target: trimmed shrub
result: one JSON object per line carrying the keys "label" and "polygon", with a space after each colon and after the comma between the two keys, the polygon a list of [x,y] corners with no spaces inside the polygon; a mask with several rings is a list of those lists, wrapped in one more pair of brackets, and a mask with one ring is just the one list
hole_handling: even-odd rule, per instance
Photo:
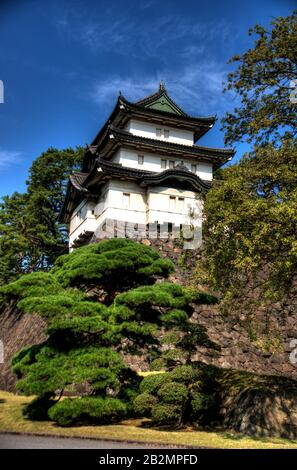
{"label": "trimmed shrub", "polygon": [[166,362],[166,366],[169,368],[176,366],[181,363],[185,362],[187,354],[187,353],[180,348],[173,348],[165,351],[162,355],[163,360]]}
{"label": "trimmed shrub", "polygon": [[192,395],[191,404],[194,415],[203,412],[207,410],[215,405],[215,399],[213,395],[206,394],[201,392],[194,392]]}
{"label": "trimmed shrub", "polygon": [[187,384],[194,381],[198,380],[200,375],[198,370],[189,365],[182,365],[173,369],[170,373],[170,377],[172,381],[185,383]]}
{"label": "trimmed shrub", "polygon": [[124,417],[126,413],[126,405],[118,399],[114,398],[90,397],[82,397],[84,398],[69,399],[61,400],[48,410],[48,416],[60,426],[68,426],[85,422],[104,423],[118,421]]}
{"label": "trimmed shrub", "polygon": [[164,384],[169,381],[170,381],[169,373],[161,373],[159,374],[149,375],[143,379],[140,385],[140,392],[142,393],[147,392],[152,394],[156,394],[159,388]]}
{"label": "trimmed shrub", "polygon": [[152,408],[158,401],[157,397],[154,396],[146,392],[145,392],[140,395],[137,396],[134,401],[134,409],[135,413],[142,416],[144,415],[149,416]]}
{"label": "trimmed shrub", "polygon": [[174,382],[164,384],[160,389],[159,388],[158,395],[163,402],[175,404],[176,403],[180,404],[185,402],[187,398],[188,394],[188,390],[186,386],[180,383]]}
{"label": "trimmed shrub", "polygon": [[153,371],[160,371],[165,369],[166,367],[166,363],[163,358],[158,358],[154,360],[153,360],[150,365],[150,370]]}
{"label": "trimmed shrub", "polygon": [[169,425],[169,424],[174,425],[178,425],[181,423],[182,413],[182,405],[175,405],[167,403],[163,404],[164,403],[160,403],[155,405],[152,409],[152,419],[155,424],[164,425],[164,424]]}

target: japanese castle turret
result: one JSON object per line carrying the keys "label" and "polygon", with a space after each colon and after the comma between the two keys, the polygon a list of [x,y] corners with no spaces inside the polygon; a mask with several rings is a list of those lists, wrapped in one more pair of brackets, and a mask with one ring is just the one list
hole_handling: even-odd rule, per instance
{"label": "japanese castle turret", "polygon": [[234,149],[207,148],[196,144],[200,138],[213,127],[217,117],[193,117],[188,115],[172,100],[161,82],[157,92],[135,103],[129,102],[120,94],[112,113],[91,144],[87,147],[83,160],[81,171],[73,173],[69,179],[65,201],[59,219],[69,225],[69,249],[107,237],[117,237],[146,238],[179,234],[182,226],[202,230],[202,200],[201,193],[206,191],[211,187],[214,171],[233,157]]}

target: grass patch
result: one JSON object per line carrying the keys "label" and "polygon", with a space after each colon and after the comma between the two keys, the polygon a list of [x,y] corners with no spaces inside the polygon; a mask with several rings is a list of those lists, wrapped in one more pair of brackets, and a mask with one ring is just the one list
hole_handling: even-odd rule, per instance
{"label": "grass patch", "polygon": [[13,395],[7,392],[0,392],[0,432],[34,433],[40,435],[45,435],[92,438],[116,440],[121,440],[125,441],[130,440],[139,441],[148,443],[152,442],[161,444],[202,447],[225,448],[297,448],[297,441],[275,438],[253,438],[230,432],[214,432],[198,431],[194,430],[190,427],[182,430],[166,431],[154,428],[147,428],[148,420],[127,420],[115,425],[87,426],[60,428],[50,421],[46,422],[35,422],[25,419],[22,415],[22,408],[33,398]]}

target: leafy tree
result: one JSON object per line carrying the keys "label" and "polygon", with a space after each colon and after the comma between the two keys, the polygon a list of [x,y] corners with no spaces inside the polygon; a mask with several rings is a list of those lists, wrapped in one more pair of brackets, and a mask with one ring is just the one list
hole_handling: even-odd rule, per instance
{"label": "leafy tree", "polygon": [[3,197],[0,208],[0,284],[7,283],[21,274],[51,267],[55,259],[67,250],[67,228],[58,222],[57,217],[62,205],[69,174],[79,167],[83,152],[83,148],[59,150],[50,148],[34,161],[29,172],[29,178],[27,182],[27,191],[23,194],[17,193]]}
{"label": "leafy tree", "polygon": [[[132,405],[140,379],[125,363],[123,356],[126,352],[144,355],[150,360],[159,356],[162,349],[162,335],[171,331],[173,327],[180,334],[178,341],[179,346],[185,337],[191,337],[191,325],[189,321],[192,311],[191,302],[215,302],[214,298],[206,294],[192,292],[177,285],[161,281],[160,276],[166,277],[173,269],[172,263],[160,257],[159,253],[144,245],[125,239],[111,239],[75,250],[70,254],[61,256],[49,272],[38,272],[25,275],[0,289],[0,293],[6,300],[13,300],[21,310],[27,313],[36,313],[43,317],[47,324],[48,340],[42,344],[21,350],[13,359],[13,369],[19,380],[17,386],[22,393],[37,397],[25,410],[25,415],[32,419],[45,419],[48,415],[60,425],[66,425],[88,421],[104,422],[122,418],[126,414],[132,412]],[[59,400],[65,394],[78,395],[83,394],[81,398]],[[180,359],[171,359],[170,366],[180,363]],[[199,343],[194,333],[193,343]],[[203,340],[208,340],[204,331]],[[169,363],[164,360],[164,367]]]}
{"label": "leafy tree", "polygon": [[[226,144],[240,141],[245,138],[250,142],[254,140],[258,143],[266,143],[270,140],[279,143],[281,137],[296,138],[297,109],[296,101],[290,99],[297,91],[297,11],[293,11],[292,16],[275,18],[271,23],[271,31],[259,25],[250,29],[249,35],[256,34],[256,40],[253,48],[241,55],[234,56],[230,61],[238,64],[237,69],[229,74],[227,83],[224,91],[234,91],[240,100],[240,104],[236,107],[232,113],[227,113],[223,121],[223,128],[226,132],[225,137]],[[292,88],[295,80],[295,92]]]}
{"label": "leafy tree", "polygon": [[237,164],[222,170],[217,176],[218,180],[206,196],[204,233],[205,261],[208,282],[225,293],[225,299],[234,297],[235,292],[241,298],[244,286],[257,285],[262,297],[272,299],[285,293],[296,273],[297,260],[296,240],[297,216],[296,207],[297,151],[296,136],[297,106],[290,98],[292,92],[291,81],[297,79],[297,12],[293,12],[291,16],[273,19],[270,31],[258,25],[250,30],[250,34],[256,34],[257,38],[254,47],[241,56],[236,56],[231,60],[239,64],[236,71],[229,74],[227,89],[235,92],[242,103],[223,119],[223,127],[226,132],[225,139],[228,143],[242,140],[255,141],[258,145]]}
{"label": "leafy tree", "polygon": [[220,181],[208,193],[205,204],[204,249],[208,278],[213,286],[227,292],[237,291],[262,272],[263,291],[280,293],[289,287],[297,268],[297,246],[296,242],[297,224],[297,141],[286,141],[279,150],[270,145],[257,149],[243,158],[240,163],[223,170]]}

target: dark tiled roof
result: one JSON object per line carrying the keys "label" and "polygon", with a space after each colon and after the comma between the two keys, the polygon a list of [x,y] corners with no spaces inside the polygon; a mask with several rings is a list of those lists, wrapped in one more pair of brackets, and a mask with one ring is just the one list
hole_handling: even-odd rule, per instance
{"label": "dark tiled roof", "polygon": [[92,180],[92,176],[100,169],[102,172],[102,176],[108,175],[114,177],[118,176],[121,177],[125,176],[128,179],[132,179],[138,181],[143,186],[155,184],[158,184],[168,179],[175,179],[189,182],[194,188],[199,190],[204,189],[209,189],[212,184],[208,181],[203,180],[195,174],[188,170],[186,167],[178,166],[176,168],[165,170],[159,173],[146,170],[141,170],[123,166],[120,164],[107,161],[101,158],[96,158],[96,164],[93,170],[93,175],[90,175],[86,184],[87,184]]}
{"label": "dark tiled roof", "polygon": [[120,175],[127,174],[140,178],[148,174],[155,174],[155,172],[135,168],[127,167],[123,166],[122,164],[109,161],[106,160],[99,157],[96,160],[96,164],[97,168],[101,168],[103,171],[107,172],[111,171],[114,174],[118,173]]}
{"label": "dark tiled roof", "polygon": [[170,119],[178,120],[182,123],[183,122],[189,122],[197,124],[203,124],[207,125],[214,124],[217,119],[217,115],[203,116],[190,116],[184,112],[180,115],[176,115],[172,113],[165,111],[158,110],[153,108],[146,107],[142,105],[138,104],[140,102],[134,103],[130,102],[124,98],[122,95],[119,100],[125,105],[135,111],[140,110],[148,114],[157,114],[161,115]]}
{"label": "dark tiled roof", "polygon": [[80,191],[83,190],[82,185],[88,175],[88,173],[80,172],[75,172],[70,175],[69,179],[74,187],[78,190]]}
{"label": "dark tiled roof", "polygon": [[233,157],[235,153],[235,149],[225,148],[213,148],[201,146],[193,145],[179,144],[167,141],[149,138],[148,137],[138,136],[134,135],[129,132],[110,126],[108,134],[110,137],[112,134],[115,139],[122,140],[126,142],[132,142],[142,144],[146,144],[156,149],[161,148],[167,149],[173,151],[178,151],[188,156],[195,157],[203,157],[207,158],[211,160],[213,159],[218,161],[222,164],[229,160],[228,159]]}
{"label": "dark tiled roof", "polygon": [[195,174],[191,172],[187,169],[188,170],[174,169],[169,169],[162,172],[149,175],[145,176],[141,183],[142,186],[151,185],[156,185],[161,184],[167,180],[177,179],[177,180],[186,182],[191,184],[192,187],[198,191],[211,189],[211,182],[203,180]]}

